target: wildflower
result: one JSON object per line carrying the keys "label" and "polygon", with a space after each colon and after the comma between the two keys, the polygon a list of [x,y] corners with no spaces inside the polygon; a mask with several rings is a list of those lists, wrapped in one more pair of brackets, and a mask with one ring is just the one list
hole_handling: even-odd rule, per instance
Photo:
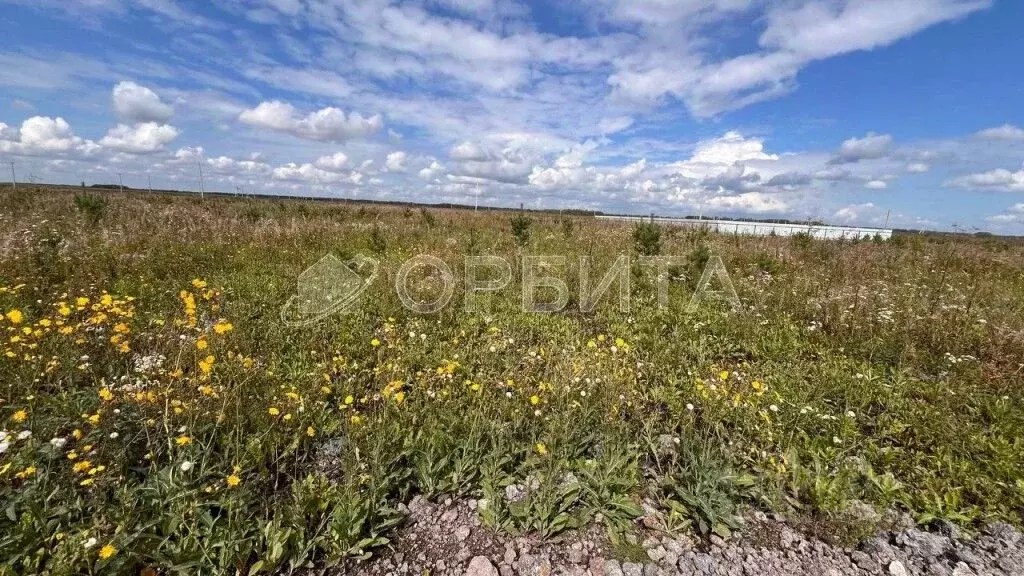
{"label": "wildflower", "polygon": [[222,335],[229,332],[233,329],[233,325],[225,320],[221,319],[216,322],[214,326],[214,330],[218,335]]}
{"label": "wildflower", "polygon": [[113,556],[117,553],[117,549],[110,544],[106,544],[99,550],[98,555],[100,559],[104,560],[108,559]]}
{"label": "wildflower", "polygon": [[28,418],[28,414],[24,409],[16,411],[11,417],[11,421],[12,420],[16,423],[22,423]]}
{"label": "wildflower", "polygon": [[394,396],[395,402],[399,404],[400,404],[404,401],[405,395],[404,391],[398,391]]}
{"label": "wildflower", "polygon": [[87,460],[82,461],[78,462],[72,467],[74,472],[79,473],[88,471],[91,467],[91,462]]}
{"label": "wildflower", "polygon": [[21,311],[17,309],[12,309],[5,314],[5,316],[11,323],[16,325],[21,323],[23,320],[23,315]]}
{"label": "wildflower", "polygon": [[846,416],[851,419],[856,417],[856,413],[851,410],[846,412]]}
{"label": "wildflower", "polygon": [[192,444],[192,438],[186,435],[182,435],[177,437],[175,441],[178,446],[184,446]]}
{"label": "wildflower", "polygon": [[719,379],[723,381],[724,381],[728,380],[729,376],[729,372],[726,370],[722,370],[719,374]]}
{"label": "wildflower", "polygon": [[51,446],[55,449],[62,449],[66,444],[67,440],[62,437],[55,437],[50,440]]}
{"label": "wildflower", "polygon": [[306,430],[306,434],[310,437],[314,437],[316,433],[314,427],[312,426],[308,426]]}
{"label": "wildflower", "polygon": [[693,404],[692,403],[688,403],[687,402],[686,407],[687,410],[692,412],[695,408]]}
{"label": "wildflower", "polygon": [[79,483],[80,486],[90,486],[94,484],[94,478],[89,477],[85,479],[80,482]]}
{"label": "wildflower", "polygon": [[344,405],[349,405],[353,404],[355,398],[351,395],[347,395],[344,400]]}
{"label": "wildflower", "polygon": [[193,462],[186,460],[187,461],[183,461],[180,465],[180,470],[184,472],[186,472],[190,471],[193,467],[194,466]]}
{"label": "wildflower", "polygon": [[87,549],[94,547],[97,543],[97,539],[94,537],[90,537],[87,541],[83,543],[83,547]]}
{"label": "wildflower", "polygon": [[215,361],[215,356],[209,354],[206,358],[199,362],[199,368],[204,374],[208,374],[210,372]]}
{"label": "wildflower", "polygon": [[203,289],[207,287],[207,282],[201,279],[196,278],[191,281],[192,286],[199,290]]}
{"label": "wildflower", "polygon": [[270,407],[268,410],[268,414],[269,414],[276,417],[280,414],[280,410],[278,408],[274,407]]}
{"label": "wildflower", "polygon": [[352,424],[357,425],[361,423],[362,421],[362,417],[358,414],[353,414],[355,415],[351,416],[350,420]]}
{"label": "wildflower", "polygon": [[769,405],[769,409],[773,412],[778,412],[778,406],[774,404]]}
{"label": "wildflower", "polygon": [[376,347],[380,346],[380,343],[379,339],[375,338],[373,338],[370,343],[372,347]]}
{"label": "wildflower", "polygon": [[229,488],[234,488],[240,484],[241,480],[237,475],[233,474],[227,476],[225,480],[226,484]]}
{"label": "wildflower", "polygon": [[535,448],[537,453],[542,456],[546,456],[548,453],[548,451],[544,443],[536,443]]}
{"label": "wildflower", "polygon": [[530,404],[535,406],[539,404],[540,400],[539,396],[535,395],[534,395],[530,397]]}
{"label": "wildflower", "polygon": [[34,475],[37,471],[36,467],[31,465],[26,468],[20,472],[16,474],[16,478],[24,480]]}
{"label": "wildflower", "polygon": [[113,398],[113,394],[109,388],[104,387],[100,389],[98,393],[101,399],[105,401],[109,401]]}
{"label": "wildflower", "polygon": [[208,342],[205,337],[201,337],[196,341],[195,345],[198,350],[205,350],[208,346]]}

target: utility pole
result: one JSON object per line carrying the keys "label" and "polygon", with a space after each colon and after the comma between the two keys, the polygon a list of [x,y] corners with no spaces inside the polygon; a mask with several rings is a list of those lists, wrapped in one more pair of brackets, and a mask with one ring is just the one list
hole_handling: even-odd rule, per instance
{"label": "utility pole", "polygon": [[16,177],[15,172],[15,164],[12,160],[12,162],[10,162],[12,177],[12,186],[14,191],[18,190],[17,189]]}
{"label": "utility pole", "polygon": [[201,200],[204,198],[205,192],[203,177],[202,166],[202,162],[198,160],[197,165],[199,170],[199,174],[201,193]]}
{"label": "utility pole", "polygon": [[147,174],[147,176],[149,192],[152,194],[152,190],[151,175]]}
{"label": "utility pole", "polygon": [[122,192],[122,194],[124,190],[123,188],[122,173],[118,173],[119,179],[119,184],[120,192]]}

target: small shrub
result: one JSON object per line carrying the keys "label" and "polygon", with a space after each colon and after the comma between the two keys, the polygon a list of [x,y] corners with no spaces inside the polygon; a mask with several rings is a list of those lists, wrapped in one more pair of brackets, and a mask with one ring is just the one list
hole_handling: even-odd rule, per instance
{"label": "small shrub", "polygon": [[387,240],[383,231],[380,227],[379,223],[375,223],[371,232],[370,241],[370,247],[373,252],[380,254],[385,252],[387,247]]}
{"label": "small shrub", "polygon": [[808,232],[799,232],[791,235],[791,242],[794,247],[800,249],[808,249],[813,243],[813,236]]}
{"label": "small shrub", "polygon": [[661,250],[661,227],[657,224],[653,222],[641,222],[636,225],[633,230],[633,236],[635,248],[638,254],[645,256],[654,256],[660,254]]}
{"label": "small shrub", "polygon": [[425,208],[421,208],[421,211],[420,211],[422,219],[425,225],[428,229],[432,229],[436,224],[436,218],[433,213]]}
{"label": "small shrub", "polygon": [[103,216],[107,205],[107,201],[104,197],[86,192],[75,194],[74,203],[76,208],[83,216],[88,223],[93,226],[99,223]]}
{"label": "small shrub", "polygon": [[513,235],[518,246],[524,246],[530,241],[530,231],[533,220],[521,213],[513,217],[510,221]]}
{"label": "small shrub", "polygon": [[563,235],[567,240],[573,236],[575,229],[575,222],[571,218],[568,217],[561,219],[561,223]]}

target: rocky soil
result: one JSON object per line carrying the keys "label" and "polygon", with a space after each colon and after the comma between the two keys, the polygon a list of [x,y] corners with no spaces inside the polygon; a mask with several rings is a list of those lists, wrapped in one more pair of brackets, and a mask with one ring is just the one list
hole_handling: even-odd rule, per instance
{"label": "rocky soil", "polygon": [[435,504],[418,497],[408,505],[408,521],[395,533],[390,547],[367,562],[350,564],[325,574],[440,576],[546,576],[550,575],[595,576],[779,576],[784,575],[821,576],[855,575],[1004,576],[1024,575],[1024,536],[1009,524],[993,524],[975,537],[967,537],[950,524],[940,524],[935,531],[925,531],[909,525],[873,537],[856,548],[835,546],[802,534],[783,519],[754,514],[741,534],[727,541],[715,536],[708,541],[697,541],[684,536],[673,537],[641,527],[638,541],[628,546],[610,546],[600,527],[563,536],[555,542],[496,533],[480,525],[475,501],[446,499]]}

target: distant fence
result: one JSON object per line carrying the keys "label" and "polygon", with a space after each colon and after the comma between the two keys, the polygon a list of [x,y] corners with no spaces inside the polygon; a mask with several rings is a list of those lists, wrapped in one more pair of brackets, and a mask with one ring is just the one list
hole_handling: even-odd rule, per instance
{"label": "distant fence", "polygon": [[759,236],[789,236],[804,233],[816,238],[827,239],[859,239],[879,237],[887,240],[893,235],[891,229],[804,224],[763,222],[753,221],[685,219],[677,218],[632,216],[610,216],[600,215],[595,218],[602,219],[624,221],[653,221],[662,224],[689,227],[703,227],[715,233]]}

